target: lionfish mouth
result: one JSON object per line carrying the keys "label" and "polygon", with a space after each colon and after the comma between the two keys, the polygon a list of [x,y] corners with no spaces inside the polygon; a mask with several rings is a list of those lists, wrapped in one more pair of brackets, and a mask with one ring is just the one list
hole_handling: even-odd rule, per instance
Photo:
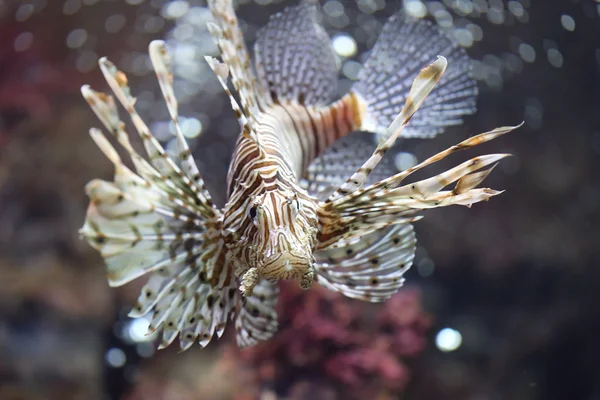
{"label": "lionfish mouth", "polygon": [[290,251],[283,252],[280,252],[264,259],[261,266],[258,268],[260,275],[267,279],[297,279],[302,277],[307,271],[312,269],[311,258],[299,253]]}

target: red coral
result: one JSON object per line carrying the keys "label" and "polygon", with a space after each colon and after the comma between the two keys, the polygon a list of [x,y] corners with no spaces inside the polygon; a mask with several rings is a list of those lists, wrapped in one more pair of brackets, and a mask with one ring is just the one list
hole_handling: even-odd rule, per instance
{"label": "red coral", "polygon": [[240,352],[245,365],[256,371],[258,381],[263,387],[276,382],[277,390],[295,398],[294,393],[304,393],[309,389],[297,390],[293,388],[308,381],[312,383],[321,382],[319,391],[333,389],[347,397],[374,398],[381,395],[397,393],[403,390],[410,379],[410,373],[402,358],[417,355],[425,346],[425,333],[431,323],[430,318],[424,314],[420,304],[420,292],[413,288],[405,288],[383,304],[371,304],[349,299],[320,287],[315,287],[308,292],[301,291],[292,284],[283,283],[281,289],[279,309],[281,329],[270,341]]}

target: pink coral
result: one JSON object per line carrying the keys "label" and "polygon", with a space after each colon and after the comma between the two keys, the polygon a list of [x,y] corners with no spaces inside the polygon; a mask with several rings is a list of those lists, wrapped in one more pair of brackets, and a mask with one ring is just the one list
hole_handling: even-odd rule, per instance
{"label": "pink coral", "polygon": [[431,323],[430,318],[424,314],[420,304],[420,292],[414,288],[405,288],[383,304],[370,304],[348,299],[320,287],[315,287],[309,292],[302,292],[293,285],[283,283],[280,297],[279,310],[281,329],[271,340],[253,348],[241,351],[241,356],[247,366],[256,371],[258,381],[263,387],[276,382],[277,390],[294,397],[295,387],[306,382],[322,382],[319,391],[332,389],[349,397],[368,398],[401,392],[410,380],[410,373],[402,358],[414,356],[423,350],[426,343],[424,335]]}

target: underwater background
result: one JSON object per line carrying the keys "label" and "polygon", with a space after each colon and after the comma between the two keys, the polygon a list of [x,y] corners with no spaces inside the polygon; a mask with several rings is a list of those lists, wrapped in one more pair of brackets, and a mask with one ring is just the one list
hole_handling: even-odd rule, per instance
{"label": "underwater background", "polygon": [[[152,39],[164,39],[172,53],[184,130],[208,187],[220,206],[224,201],[226,171],[239,129],[228,100],[202,57],[218,53],[204,25],[211,19],[204,1],[164,0],[0,0],[0,400],[69,399],[177,400],[200,399],[305,399],[600,400],[600,33],[600,2],[589,0],[448,0],[440,1],[330,0],[321,2],[323,22],[340,60],[340,94],[348,88],[387,17],[399,10],[435,21],[450,32],[474,59],[474,73],[479,82],[478,113],[432,140],[403,140],[393,158],[401,170],[470,136],[500,126],[526,122],[522,128],[429,170],[441,171],[478,153],[513,153],[487,178],[486,186],[507,191],[487,203],[434,210],[415,226],[419,246],[404,289],[384,304],[365,304],[315,286],[306,293],[284,283],[278,307],[281,329],[271,340],[249,349],[237,350],[230,326],[221,340],[179,354],[176,345],[156,352],[152,336],[144,336],[147,321],[126,318],[144,279],[113,290],[108,287],[102,258],[78,236],[88,202],[82,187],[92,178],[112,179],[113,168],[87,134],[89,127],[100,125],[78,91],[84,82],[106,91],[96,60],[105,55],[128,74],[140,113],[169,149],[174,147],[168,115],[146,52]],[[244,0],[237,9],[248,43],[272,14],[298,1]]]}

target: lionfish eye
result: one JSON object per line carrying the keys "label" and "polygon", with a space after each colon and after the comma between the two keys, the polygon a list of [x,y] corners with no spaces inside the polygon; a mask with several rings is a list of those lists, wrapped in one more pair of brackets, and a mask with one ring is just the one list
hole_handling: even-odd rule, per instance
{"label": "lionfish eye", "polygon": [[288,203],[293,209],[296,213],[299,211],[300,207],[300,203],[298,199],[296,198],[288,198],[287,201]]}
{"label": "lionfish eye", "polygon": [[249,211],[249,215],[252,220],[254,220],[256,218],[257,214],[257,206],[252,206]]}

